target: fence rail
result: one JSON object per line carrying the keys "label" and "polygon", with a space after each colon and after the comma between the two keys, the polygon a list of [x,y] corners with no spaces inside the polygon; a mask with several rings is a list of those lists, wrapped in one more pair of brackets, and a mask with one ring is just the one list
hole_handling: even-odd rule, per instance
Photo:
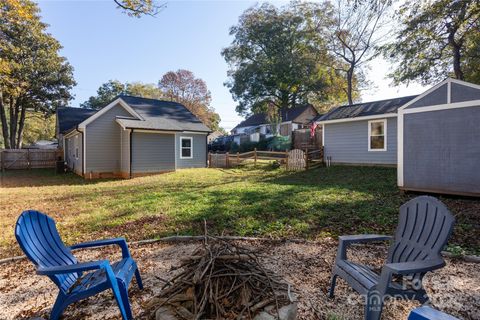
{"label": "fence rail", "polygon": [[63,153],[61,150],[53,149],[5,149],[0,151],[0,168],[2,171],[8,169],[23,169],[46,168],[54,168],[56,164],[58,157],[63,158]]}
{"label": "fence rail", "polygon": [[280,164],[285,166],[287,170],[292,170],[307,169],[317,167],[323,165],[323,148],[316,150],[304,150],[294,149],[290,151],[269,151],[255,150],[243,153],[209,153],[208,157],[209,167],[216,168],[226,168],[235,167],[241,164],[247,160],[252,160],[256,166],[258,160],[276,160],[280,162]]}

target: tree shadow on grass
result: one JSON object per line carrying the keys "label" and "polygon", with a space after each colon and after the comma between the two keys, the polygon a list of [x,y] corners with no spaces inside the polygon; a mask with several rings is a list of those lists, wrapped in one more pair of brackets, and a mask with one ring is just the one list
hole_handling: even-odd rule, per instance
{"label": "tree shadow on grass", "polygon": [[33,169],[29,170],[8,170],[4,172],[0,172],[0,188],[11,188],[34,187],[59,186],[86,185],[91,185],[111,181],[115,179],[107,179],[87,180],[71,172],[59,174],[55,173],[55,169]]}

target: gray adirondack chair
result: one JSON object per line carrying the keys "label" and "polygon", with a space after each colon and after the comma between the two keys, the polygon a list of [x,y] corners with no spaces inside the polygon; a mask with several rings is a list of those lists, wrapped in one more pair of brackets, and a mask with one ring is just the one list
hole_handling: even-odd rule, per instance
{"label": "gray adirondack chair", "polygon": [[[441,255],[441,251],[445,246],[453,228],[454,218],[445,205],[435,198],[427,196],[420,196],[409,201],[401,206],[399,221],[394,238],[381,235],[363,235],[343,236],[339,237],[339,244],[335,264],[333,271],[329,295],[333,299],[336,280],[338,276],[345,280],[353,289],[366,298],[365,309],[365,320],[380,320],[384,298],[389,296],[391,297],[416,300],[423,304],[428,301],[428,297],[422,285],[422,278],[426,273],[444,267],[445,263]],[[386,263],[382,268],[381,274],[377,274],[368,266],[347,260],[347,247],[351,244],[385,240],[393,240],[393,244],[390,246]]]}

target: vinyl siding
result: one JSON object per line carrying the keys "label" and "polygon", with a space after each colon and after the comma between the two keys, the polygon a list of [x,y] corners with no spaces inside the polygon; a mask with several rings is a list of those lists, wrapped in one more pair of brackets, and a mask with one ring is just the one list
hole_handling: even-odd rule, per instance
{"label": "vinyl siding", "polygon": [[364,164],[397,165],[397,118],[387,118],[387,151],[368,151],[368,120],[346,122],[340,123],[324,124],[324,135],[325,141],[324,143],[325,157],[332,157],[332,163]]}
{"label": "vinyl siding", "polygon": [[125,173],[129,173],[130,171],[130,131],[128,130],[123,130],[122,128],[121,133],[121,171]]}
{"label": "vinyl siding", "polygon": [[[207,149],[206,140],[206,134],[198,134],[176,133],[176,148],[175,152],[177,163],[177,168],[202,168],[206,167],[206,160],[207,154],[206,147]],[[180,137],[193,137],[193,159],[180,159]]]}
{"label": "vinyl siding", "polygon": [[120,172],[121,164],[121,150],[120,135],[122,130],[118,123],[115,121],[117,116],[122,116],[126,117],[131,116],[121,105],[117,105],[86,126],[86,174],[90,172],[109,172],[116,173]]}
{"label": "vinyl siding", "polygon": [[479,168],[480,158],[480,106],[410,114],[404,115],[404,188],[450,192],[480,193],[480,172]]}
{"label": "vinyl siding", "polygon": [[169,171],[175,170],[175,134],[149,133],[133,132],[132,137],[132,173],[143,173]]}
{"label": "vinyl siding", "polygon": [[444,84],[437,89],[432,92],[409,106],[405,108],[408,109],[427,106],[433,105],[444,104],[448,103],[447,102],[447,94],[448,88],[447,84]]}
{"label": "vinyl siding", "polygon": [[455,83],[451,83],[451,102],[453,103],[457,102],[461,102],[473,100],[480,100],[480,89],[478,89],[462,85]]}
{"label": "vinyl siding", "polygon": [[[83,148],[82,139],[82,134],[78,133],[65,139],[65,155],[66,159],[65,160],[67,163],[67,167],[76,173],[81,175],[82,173]],[[75,156],[76,148],[78,148],[78,160]]]}

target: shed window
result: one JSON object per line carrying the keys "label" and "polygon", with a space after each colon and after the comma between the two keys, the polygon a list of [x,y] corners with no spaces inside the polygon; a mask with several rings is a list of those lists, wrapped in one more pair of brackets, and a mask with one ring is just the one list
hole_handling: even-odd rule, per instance
{"label": "shed window", "polygon": [[180,158],[183,159],[191,159],[193,156],[193,141],[192,137],[181,137],[180,140]]}
{"label": "shed window", "polygon": [[75,149],[75,158],[78,159],[79,159],[79,149],[77,146]]}
{"label": "shed window", "polygon": [[368,148],[369,151],[386,151],[386,135],[387,125],[386,118],[382,120],[373,120],[368,122],[369,129],[368,134],[369,143]]}

